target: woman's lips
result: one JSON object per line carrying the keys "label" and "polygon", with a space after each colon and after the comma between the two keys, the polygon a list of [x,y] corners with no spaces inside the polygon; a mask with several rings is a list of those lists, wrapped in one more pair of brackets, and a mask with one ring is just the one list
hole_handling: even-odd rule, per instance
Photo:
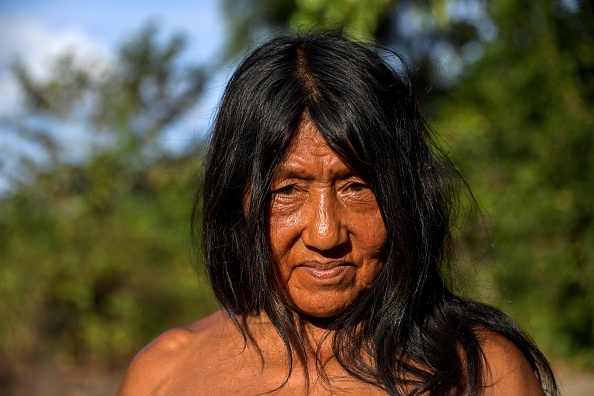
{"label": "woman's lips", "polygon": [[299,267],[305,271],[311,276],[317,279],[321,280],[325,280],[334,278],[340,276],[346,269],[348,265],[344,262],[336,263],[322,263],[310,262],[299,265]]}

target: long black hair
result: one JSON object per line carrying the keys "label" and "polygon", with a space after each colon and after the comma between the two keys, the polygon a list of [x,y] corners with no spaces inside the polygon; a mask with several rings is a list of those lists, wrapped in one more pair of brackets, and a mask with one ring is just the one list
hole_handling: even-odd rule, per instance
{"label": "long black hair", "polygon": [[441,276],[441,267],[446,263],[450,231],[450,193],[457,174],[432,143],[403,62],[397,56],[328,32],[278,37],[259,47],[239,65],[228,84],[218,111],[205,163],[203,193],[195,202],[203,201],[203,238],[206,267],[216,297],[245,336],[247,329],[240,318],[265,311],[284,341],[292,368],[292,352],[305,356],[293,310],[276,291],[266,232],[268,199],[272,176],[305,117],[315,125],[330,147],[369,182],[375,194],[388,234],[388,241],[383,268],[371,287],[361,293],[356,302],[330,321],[332,349],[338,362],[353,376],[396,395],[412,384],[412,395],[427,392],[438,394],[462,391],[471,395],[480,394],[485,371],[477,330],[484,328],[505,336],[521,350],[545,388],[556,394],[554,377],[544,357],[524,333],[506,316],[494,308],[458,297],[451,293]]}

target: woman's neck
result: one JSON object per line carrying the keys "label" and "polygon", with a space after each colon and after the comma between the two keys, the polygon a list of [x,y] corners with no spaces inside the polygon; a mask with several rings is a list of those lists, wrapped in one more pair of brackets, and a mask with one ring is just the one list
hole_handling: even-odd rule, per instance
{"label": "woman's neck", "polygon": [[[302,345],[308,361],[311,359],[325,361],[333,357],[332,346],[333,330],[331,330],[331,326],[333,319],[325,318],[316,318],[302,315],[295,313],[293,319],[297,333],[293,335],[289,335],[291,345],[295,352],[300,349],[297,345]],[[247,331],[246,335],[249,341],[258,343],[265,342],[272,339],[275,349],[282,343],[282,339],[267,314],[261,311],[259,314],[246,317],[240,320]],[[260,348],[265,348],[265,345],[256,345]]]}

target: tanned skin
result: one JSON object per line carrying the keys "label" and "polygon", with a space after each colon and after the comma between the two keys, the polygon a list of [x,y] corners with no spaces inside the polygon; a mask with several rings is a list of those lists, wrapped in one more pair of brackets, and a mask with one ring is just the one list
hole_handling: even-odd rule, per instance
{"label": "tanned skin", "polygon": [[[293,369],[288,380],[288,359],[283,342],[265,314],[242,318],[253,342],[246,342],[226,313],[220,311],[189,326],[166,332],[142,350],[133,361],[118,392],[118,396],[159,395],[256,395],[271,391],[275,395],[386,395],[382,389],[360,381],[346,373],[333,357],[329,342],[323,342],[317,358],[323,363],[323,379],[316,365],[316,349],[326,332],[323,318],[338,314],[355,302],[358,295],[369,287],[382,268],[381,254],[387,240],[386,231],[373,191],[360,176],[352,172],[328,145],[313,126],[305,122],[272,180],[269,225],[271,251],[275,259],[277,276],[293,307],[304,315],[296,318],[302,330],[301,336],[308,348],[307,371],[295,355]],[[524,356],[509,340],[490,331],[477,332],[485,358],[484,396],[543,395],[542,389]],[[400,389],[405,394],[413,389]]]}
{"label": "tanned skin", "polygon": [[[258,343],[259,351],[250,343],[244,346],[242,338],[224,311],[220,311],[187,327],[168,331],[144,348],[134,359],[118,392],[118,396],[147,395],[257,395],[281,386],[287,373],[287,359],[285,349],[280,338],[265,316],[251,318],[249,326]],[[481,337],[487,368],[484,396],[544,395],[540,385],[522,353],[507,338],[486,331]],[[324,367],[329,380],[327,384],[319,377],[311,359],[309,368],[310,382],[309,395],[386,395],[381,389],[355,380],[348,376],[335,360],[330,360]],[[272,395],[306,395],[304,371],[297,363],[287,384]]]}

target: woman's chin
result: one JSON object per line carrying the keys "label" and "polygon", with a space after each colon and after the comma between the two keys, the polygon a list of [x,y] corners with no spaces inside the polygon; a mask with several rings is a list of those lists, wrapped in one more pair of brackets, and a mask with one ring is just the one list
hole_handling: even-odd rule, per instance
{"label": "woman's chin", "polygon": [[305,303],[301,303],[298,301],[292,301],[293,308],[298,312],[307,317],[322,319],[331,318],[344,312],[353,301],[347,301],[338,302],[335,300],[327,300],[319,304]]}

